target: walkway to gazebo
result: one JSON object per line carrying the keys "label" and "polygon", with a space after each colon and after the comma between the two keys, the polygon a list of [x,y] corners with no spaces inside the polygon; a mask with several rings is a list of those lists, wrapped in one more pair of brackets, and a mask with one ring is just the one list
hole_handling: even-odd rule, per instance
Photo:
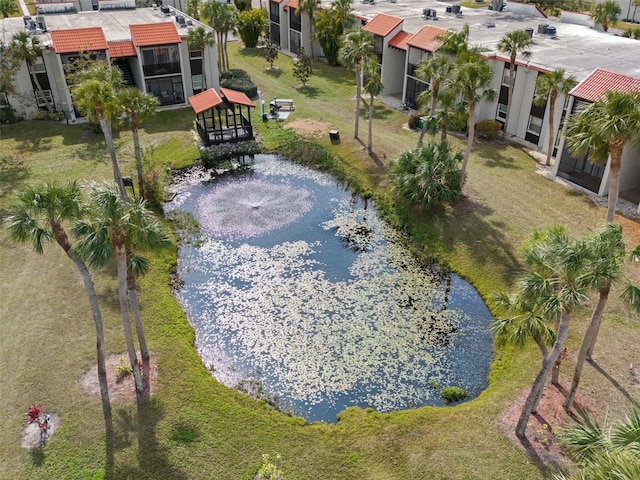
{"label": "walkway to gazebo", "polygon": [[[251,121],[250,110],[256,106],[244,93],[221,87],[220,94],[212,88],[191,97],[189,101],[196,115],[196,122],[199,135],[204,145],[208,146],[224,143],[233,143],[245,140],[251,140],[255,138]],[[243,112],[243,107],[246,107],[246,116]]]}

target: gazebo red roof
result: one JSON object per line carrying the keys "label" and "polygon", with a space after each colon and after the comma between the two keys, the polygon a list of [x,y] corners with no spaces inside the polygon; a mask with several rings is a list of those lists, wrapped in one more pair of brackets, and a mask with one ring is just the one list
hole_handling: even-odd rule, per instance
{"label": "gazebo red roof", "polygon": [[238,104],[246,106],[255,108],[255,104],[247,95],[242,92],[237,91],[222,87],[221,86],[220,91],[229,103]]}
{"label": "gazebo red roof", "polygon": [[223,100],[215,90],[212,88],[207,90],[190,97],[188,99],[195,113],[198,114],[215,107],[223,103]]}

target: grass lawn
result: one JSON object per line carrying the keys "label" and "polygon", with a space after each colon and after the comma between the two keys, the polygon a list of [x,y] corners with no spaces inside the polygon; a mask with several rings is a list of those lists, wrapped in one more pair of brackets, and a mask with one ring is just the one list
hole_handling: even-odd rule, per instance
{"label": "grass lawn", "polygon": [[[170,276],[176,261],[175,247],[150,254],[151,270],[139,285],[148,342],[158,358],[158,387],[150,404],[138,409],[133,404],[114,402],[113,465],[105,465],[105,432],[100,400],[84,393],[79,379],[95,362],[95,335],[81,279],[59,248],[51,244],[41,256],[8,240],[3,229],[0,238],[0,478],[20,479],[101,478],[161,479],[253,479],[263,454],[282,454],[281,466],[288,479],[543,479],[546,469],[535,465],[505,435],[498,422],[505,405],[530,384],[540,362],[533,345],[521,351],[508,348],[496,352],[488,389],[474,400],[452,408],[427,407],[384,415],[352,407],[341,414],[337,425],[311,424],[279,413],[217,383],[202,364],[194,348],[194,334],[170,289]],[[606,212],[580,195],[534,173],[535,161],[517,146],[477,143],[470,161],[464,202],[435,214],[399,210],[391,220],[405,227],[420,254],[443,259],[488,297],[497,289],[510,289],[517,271],[519,245],[534,229],[561,223],[580,236],[602,223]],[[331,146],[326,129],[315,140],[339,157],[343,167],[380,200],[389,199],[386,170],[389,161],[416,143],[418,134],[405,129],[406,114],[376,104],[373,157],[353,135],[354,81],[352,72],[316,64],[309,88],[297,90],[291,72],[291,60],[281,55],[276,62],[279,72],[265,72],[266,63],[255,50],[247,51],[230,44],[231,66],[247,70],[264,93],[265,101],[275,96],[294,99],[297,108],[287,121],[259,123],[265,145],[272,145],[282,128],[308,118],[340,130],[341,144]],[[85,126],[32,122],[0,127],[2,151],[23,152],[26,166],[0,179],[1,213],[20,186],[53,180],[110,179],[111,169],[102,137]],[[639,396],[628,375],[629,363],[638,363],[637,346],[640,341],[638,318],[624,310],[615,291],[611,296],[597,350],[599,364],[628,391]],[[189,109],[160,112],[141,132],[142,145],[154,148],[156,159],[169,169],[190,164],[198,156],[189,132],[193,116]],[[105,322],[107,353],[124,352],[118,305],[114,266],[94,273]],[[43,449],[28,451],[20,447],[24,414],[33,402],[61,416],[61,427]],[[624,413],[627,403],[624,396],[591,367],[585,368],[585,391],[598,405],[608,405],[614,418]],[[130,133],[115,134],[124,176],[135,173]],[[576,312],[568,351],[575,353],[591,309]],[[635,223],[622,219],[630,246],[640,243],[640,231]],[[366,115],[360,121],[360,137],[366,142]],[[566,384],[571,366],[564,366],[561,379]],[[451,139],[461,149],[463,140]]]}

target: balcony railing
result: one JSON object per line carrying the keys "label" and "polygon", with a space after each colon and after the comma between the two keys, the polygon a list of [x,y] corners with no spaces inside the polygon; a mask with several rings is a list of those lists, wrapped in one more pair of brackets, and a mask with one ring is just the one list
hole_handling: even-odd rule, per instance
{"label": "balcony railing", "polygon": [[145,77],[157,76],[161,75],[170,74],[181,73],[180,62],[173,62],[171,63],[165,63],[146,65],[143,66],[143,70]]}

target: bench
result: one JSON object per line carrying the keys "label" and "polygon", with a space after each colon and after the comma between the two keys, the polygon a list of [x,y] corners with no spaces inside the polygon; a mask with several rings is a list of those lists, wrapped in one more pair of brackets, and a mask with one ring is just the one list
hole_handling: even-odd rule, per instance
{"label": "bench", "polygon": [[291,111],[295,110],[294,100],[290,99],[286,99],[274,98],[270,103],[270,107],[276,110],[282,110]]}

